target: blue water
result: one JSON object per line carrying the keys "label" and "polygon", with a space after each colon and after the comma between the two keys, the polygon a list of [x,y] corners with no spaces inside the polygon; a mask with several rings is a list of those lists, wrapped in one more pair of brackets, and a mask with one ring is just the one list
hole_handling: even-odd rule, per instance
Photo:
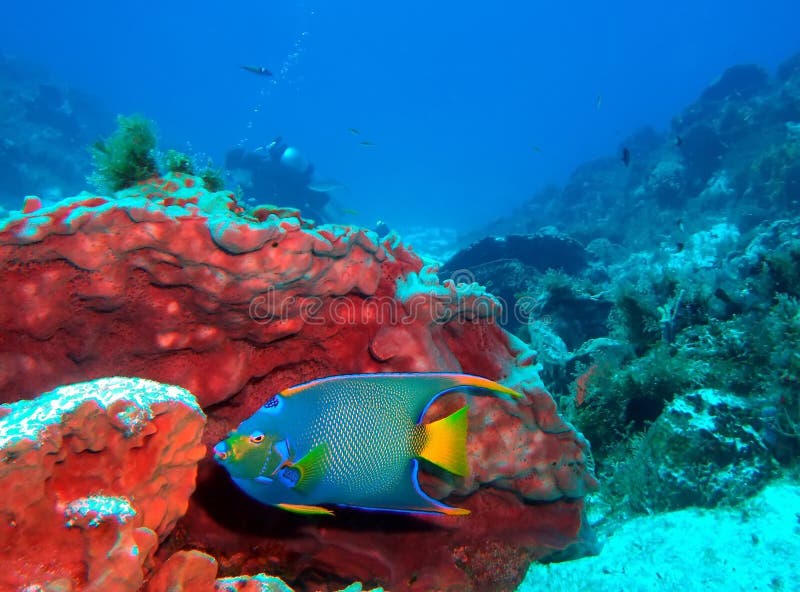
{"label": "blue water", "polygon": [[[350,188],[338,197],[367,224],[380,217],[399,227],[424,224],[466,229],[510,210],[545,184],[563,182],[574,166],[590,158],[614,153],[622,139],[646,123],[660,129],[726,67],[739,63],[758,63],[771,69],[800,48],[798,0],[707,0],[659,2],[420,2],[384,3],[289,0],[282,2],[101,2],[7,2],[0,24],[0,51],[44,65],[55,80],[97,96],[109,113],[142,113],[158,123],[161,145],[206,154],[221,162],[227,149],[239,145],[252,149],[279,135],[305,152],[321,174],[338,179]],[[238,69],[241,64],[265,65],[277,74],[273,79],[259,77]]]}

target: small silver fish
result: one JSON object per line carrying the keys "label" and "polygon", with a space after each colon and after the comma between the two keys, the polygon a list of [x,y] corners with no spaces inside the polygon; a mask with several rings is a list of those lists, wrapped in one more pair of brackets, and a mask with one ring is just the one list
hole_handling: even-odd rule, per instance
{"label": "small silver fish", "polygon": [[257,75],[266,76],[273,76],[273,73],[267,68],[262,66],[248,65],[242,65],[241,68],[246,71],[250,72]]}
{"label": "small silver fish", "polygon": [[346,185],[334,179],[324,179],[312,180],[307,186],[307,188],[313,191],[323,193],[330,193],[348,189]]}

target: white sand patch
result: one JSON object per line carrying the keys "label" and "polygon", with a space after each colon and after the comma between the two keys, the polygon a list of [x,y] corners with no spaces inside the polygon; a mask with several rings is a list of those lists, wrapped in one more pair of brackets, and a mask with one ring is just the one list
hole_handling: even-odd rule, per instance
{"label": "white sand patch", "polygon": [[758,495],[733,508],[709,510],[690,509],[631,519],[612,532],[600,528],[599,536],[605,545],[600,555],[564,563],[546,565],[532,564],[518,592],[590,591],[594,592],[683,591],[724,592],[745,591],[800,591],[800,484],[780,481],[769,486]]}

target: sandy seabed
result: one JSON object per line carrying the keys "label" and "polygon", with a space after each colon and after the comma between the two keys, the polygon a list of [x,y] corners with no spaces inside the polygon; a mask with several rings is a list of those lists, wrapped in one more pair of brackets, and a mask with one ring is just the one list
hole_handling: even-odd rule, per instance
{"label": "sandy seabed", "polygon": [[612,531],[612,526],[598,527],[598,535],[604,546],[599,555],[569,562],[545,565],[533,563],[517,592],[574,592],[587,591],[598,592],[681,591],[726,592],[743,591],[800,592],[800,483],[781,481],[770,485],[759,494],[734,507],[713,509],[689,509],[630,519]]}

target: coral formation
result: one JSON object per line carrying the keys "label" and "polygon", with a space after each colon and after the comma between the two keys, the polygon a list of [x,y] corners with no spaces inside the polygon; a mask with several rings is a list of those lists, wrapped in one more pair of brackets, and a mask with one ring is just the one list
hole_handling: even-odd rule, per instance
{"label": "coral formation", "polygon": [[751,65],[733,66],[691,104],[675,117],[667,134],[644,130],[622,141],[635,157],[630,168],[622,167],[616,158],[603,158],[582,165],[574,171],[564,188],[547,187],[507,217],[494,221],[473,238],[521,233],[533,233],[543,226],[556,226],[558,230],[584,243],[604,237],[614,243],[659,249],[665,240],[672,244],[683,242],[685,236],[703,229],[711,216],[718,222],[724,219],[745,232],[764,222],[780,219],[798,196],[798,149],[800,138],[795,131],[800,120],[800,72],[797,55],[778,67],[778,77],[772,78],[760,67]]}
{"label": "coral formation", "polygon": [[582,245],[573,239],[552,229],[543,229],[537,233],[528,235],[512,235],[501,237],[486,237],[455,253],[442,267],[439,273],[440,277],[460,282],[475,282],[488,288],[503,304],[501,324],[511,330],[525,324],[534,312],[528,300],[519,298],[529,289],[533,279],[549,271],[562,270],[576,275],[586,268],[590,257]]}
{"label": "coral formation", "polygon": [[10,207],[30,193],[36,193],[46,199],[56,199],[75,193],[85,186],[85,176],[90,173],[90,156],[86,147],[99,135],[106,132],[106,117],[95,99],[55,83],[38,67],[19,58],[0,53],[0,180],[0,206]]}
{"label": "coral formation", "polygon": [[[354,581],[415,589],[511,589],[530,561],[589,539],[582,520],[582,496],[598,487],[588,464],[588,442],[559,416],[551,398],[542,388],[530,350],[495,324],[499,304],[479,287],[439,281],[420,259],[392,237],[382,242],[371,232],[360,228],[309,224],[295,210],[265,206],[242,208],[230,192],[208,192],[197,177],[176,173],[143,181],[113,196],[84,194],[58,204],[12,215],[0,228],[0,258],[7,294],[0,309],[3,392],[24,398],[61,383],[123,373],[179,385],[193,392],[210,417],[202,442],[212,446],[275,391],[324,375],[381,371],[462,371],[499,379],[527,394],[527,401],[514,406],[481,396],[471,401],[469,447],[472,476],[456,481],[432,469],[420,477],[424,488],[435,497],[454,496],[474,513],[466,519],[414,518],[343,511],[325,525],[266,507],[244,497],[208,456],[199,464],[197,489],[186,514],[155,555],[156,567],[180,550],[201,549],[217,559],[221,577],[266,570],[306,589],[327,589]],[[494,570],[487,562],[511,545],[516,549],[502,570]],[[430,409],[430,417],[451,412],[458,401],[449,396]],[[197,558],[171,559],[177,570],[186,562],[201,565]],[[172,586],[168,571],[157,580]]]}
{"label": "coral formation", "polygon": [[582,245],[568,236],[560,234],[551,229],[530,235],[513,235],[502,237],[489,237],[475,243],[455,254],[443,268],[443,273],[463,269],[471,269],[497,260],[516,259],[529,266],[543,272],[549,269],[562,269],[569,273],[577,273],[587,266],[587,255]]}
{"label": "coral formation", "polygon": [[[800,220],[793,214],[800,192],[800,72],[797,55],[782,66],[773,80],[760,66],[733,66],[675,118],[668,134],[644,130],[623,141],[633,156],[628,167],[609,157],[579,166],[563,189],[547,188],[507,219],[494,222],[485,229],[486,235],[532,233],[544,225],[557,225],[557,232],[586,243],[586,266],[543,274],[524,265],[520,253],[493,265],[499,272],[485,279],[481,258],[473,255],[459,272],[492,282],[492,291],[527,303],[528,322],[508,327],[532,345],[548,390],[555,395],[562,413],[590,439],[600,475],[610,483],[597,497],[613,513],[641,512],[692,505],[725,504],[752,493],[775,475],[775,461],[792,469],[800,458],[800,400],[797,393],[800,359],[796,352],[800,334]],[[694,413],[716,418],[707,424],[688,420],[678,411],[699,400]],[[711,392],[731,404],[720,406],[702,398]],[[748,450],[739,455],[729,443],[737,442]],[[494,253],[488,238],[479,254]],[[730,428],[738,421],[743,432]]]}
{"label": "coral formation", "polygon": [[170,148],[163,156],[163,168],[168,172],[199,176],[204,187],[211,192],[223,191],[224,187],[223,170],[219,168],[215,168],[210,158],[204,169],[198,172],[196,164],[190,156]]}
{"label": "coral formation", "polygon": [[206,453],[201,438],[205,418],[191,394],[182,389],[135,378],[110,378],[60,387],[33,400],[0,406],[0,477],[2,525],[0,532],[1,589],[20,589],[26,586],[60,586],[60,590],[139,590],[159,541],[165,538],[185,511],[195,484],[197,461]]}
{"label": "coral formation", "polygon": [[777,464],[758,432],[760,420],[747,401],[735,396],[710,389],[700,389],[673,400],[636,444],[629,458],[624,461],[608,484],[606,498],[626,501],[634,511],[648,513],[692,506],[712,507],[722,503],[731,504],[756,493],[775,475]]}

